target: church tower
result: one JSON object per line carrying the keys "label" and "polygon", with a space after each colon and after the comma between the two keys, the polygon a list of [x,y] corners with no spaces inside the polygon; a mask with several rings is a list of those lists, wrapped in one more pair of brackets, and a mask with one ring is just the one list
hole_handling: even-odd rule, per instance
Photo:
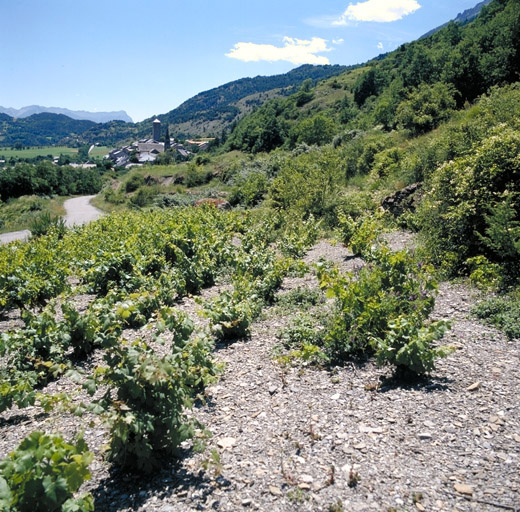
{"label": "church tower", "polygon": [[160,141],[161,127],[161,122],[160,120],[156,118],[153,122],[153,128],[152,137],[155,142],[159,142]]}

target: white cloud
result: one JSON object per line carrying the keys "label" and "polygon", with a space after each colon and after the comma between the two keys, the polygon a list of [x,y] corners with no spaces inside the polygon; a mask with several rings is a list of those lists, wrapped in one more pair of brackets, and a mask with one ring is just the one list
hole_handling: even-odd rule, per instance
{"label": "white cloud", "polygon": [[333,22],[333,25],[347,25],[347,21],[361,21],[384,22],[391,22],[399,20],[405,16],[418,10],[421,6],[416,0],[368,0],[354,4],[349,4],[347,8],[341,17]]}
{"label": "white cloud", "polygon": [[383,50],[384,48],[384,46],[382,42],[380,42],[377,44],[377,48],[380,50]]}
{"label": "white cloud", "polygon": [[280,47],[268,44],[259,44],[248,42],[242,42],[236,43],[226,56],[232,58],[246,62],[257,61],[286,61],[296,64],[330,64],[329,59],[317,54],[333,50],[327,46],[327,41],[318,37],[314,37],[310,40],[303,40],[295,38],[283,37],[284,46]]}
{"label": "white cloud", "polygon": [[332,41],[334,45],[340,45],[344,43],[344,39],[342,38],[335,40]]}

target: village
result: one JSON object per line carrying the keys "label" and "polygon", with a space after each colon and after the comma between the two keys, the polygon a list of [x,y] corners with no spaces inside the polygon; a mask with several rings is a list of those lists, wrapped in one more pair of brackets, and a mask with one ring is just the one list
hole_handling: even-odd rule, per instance
{"label": "village", "polygon": [[[165,135],[161,136],[162,128],[162,124],[160,120],[156,118],[153,122],[152,127],[152,137],[148,139],[143,139],[126,146],[112,150],[106,157],[113,162],[114,166],[128,168],[155,162],[159,154],[169,150],[174,150],[182,159],[187,159],[194,152],[170,136],[168,127],[166,127]],[[184,142],[191,148],[196,148],[200,151],[204,151],[208,149],[213,139],[209,138],[203,139],[189,139]]]}

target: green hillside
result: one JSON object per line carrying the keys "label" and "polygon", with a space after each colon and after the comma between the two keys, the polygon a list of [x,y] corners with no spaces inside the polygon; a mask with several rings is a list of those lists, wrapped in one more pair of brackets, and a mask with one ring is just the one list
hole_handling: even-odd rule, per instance
{"label": "green hillside", "polygon": [[[163,124],[172,124],[172,133],[183,135],[200,136],[207,134],[219,135],[224,130],[229,129],[232,124],[267,100],[277,96],[287,96],[304,81],[310,79],[313,83],[340,74],[346,70],[347,66],[331,65],[316,66],[310,65],[303,65],[285,74],[270,76],[260,76],[240,79],[201,93],[188,100],[175,109],[165,114],[157,116]],[[153,118],[144,121],[139,125],[148,127]]]}

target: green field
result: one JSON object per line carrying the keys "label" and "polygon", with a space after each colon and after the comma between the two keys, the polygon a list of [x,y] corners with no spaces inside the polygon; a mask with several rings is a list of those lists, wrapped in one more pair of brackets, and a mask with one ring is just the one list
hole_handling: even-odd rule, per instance
{"label": "green field", "polygon": [[90,152],[89,150],[89,157],[92,158],[102,158],[106,155],[113,149],[112,147],[104,146],[94,146]]}
{"label": "green field", "polygon": [[12,148],[0,148],[0,158],[5,159],[10,159],[11,157],[18,158],[34,158],[38,156],[46,156],[50,155],[55,156],[60,156],[60,154],[67,155],[75,155],[78,153],[78,149],[61,146],[42,146],[19,150]]}

